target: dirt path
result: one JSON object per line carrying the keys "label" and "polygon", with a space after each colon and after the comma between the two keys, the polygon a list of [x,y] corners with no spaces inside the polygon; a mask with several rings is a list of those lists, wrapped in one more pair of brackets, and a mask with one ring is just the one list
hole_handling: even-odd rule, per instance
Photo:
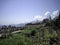
{"label": "dirt path", "polygon": [[[12,32],[12,34],[19,33],[20,33],[24,30],[20,30]],[[0,34],[0,38],[2,35],[3,34]]]}
{"label": "dirt path", "polygon": [[23,32],[21,31],[23,30],[20,30],[12,32],[12,34],[17,33]]}

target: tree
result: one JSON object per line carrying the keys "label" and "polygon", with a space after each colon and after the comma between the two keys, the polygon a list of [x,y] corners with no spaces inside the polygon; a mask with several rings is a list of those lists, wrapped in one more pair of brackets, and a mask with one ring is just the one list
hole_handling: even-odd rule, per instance
{"label": "tree", "polygon": [[59,15],[56,19],[54,23],[56,25],[54,26],[60,29],[60,12]]}

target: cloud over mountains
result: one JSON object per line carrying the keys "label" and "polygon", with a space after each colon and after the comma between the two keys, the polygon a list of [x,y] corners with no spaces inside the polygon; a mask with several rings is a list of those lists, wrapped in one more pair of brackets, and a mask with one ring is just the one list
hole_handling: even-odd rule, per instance
{"label": "cloud over mountains", "polygon": [[34,16],[34,20],[40,20],[40,21],[46,18],[49,18],[50,15],[52,19],[59,15],[59,10],[55,10],[57,11],[53,11],[52,13],[48,11],[46,12],[45,12],[44,16],[38,15]]}
{"label": "cloud over mountains", "polygon": [[53,13],[51,15],[52,19],[59,15],[59,10],[55,10],[57,11],[53,11]]}
{"label": "cloud over mountains", "polygon": [[35,17],[34,15],[34,20],[43,20],[45,18],[43,16],[37,15]]}
{"label": "cloud over mountains", "polygon": [[44,16],[45,15],[46,16],[50,14],[50,12],[49,11],[45,12]]}

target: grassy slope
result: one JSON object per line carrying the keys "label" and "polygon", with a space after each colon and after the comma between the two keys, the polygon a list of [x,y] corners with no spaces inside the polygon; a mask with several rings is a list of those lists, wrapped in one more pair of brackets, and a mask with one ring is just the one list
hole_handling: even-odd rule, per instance
{"label": "grassy slope", "polygon": [[[23,29],[25,30],[21,33],[16,34],[12,34],[12,37],[4,39],[0,39],[0,45],[39,45],[41,44],[44,45],[42,44],[49,45],[49,38],[52,37],[56,37],[57,35],[55,31],[52,31],[52,34],[49,33],[49,30],[44,28],[45,27],[39,26],[40,27],[35,27]],[[35,36],[27,37],[28,36],[24,35],[29,33],[30,34],[33,30],[37,32],[36,33]],[[53,32],[54,32],[54,33],[53,34]]]}

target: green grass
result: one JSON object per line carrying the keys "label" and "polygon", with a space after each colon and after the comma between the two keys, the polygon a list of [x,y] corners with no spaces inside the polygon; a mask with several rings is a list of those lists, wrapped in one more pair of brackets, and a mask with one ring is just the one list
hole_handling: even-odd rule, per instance
{"label": "green grass", "polygon": [[[49,40],[50,38],[54,38],[57,37],[57,34],[52,28],[53,32],[52,30],[52,34],[50,34],[48,29],[46,29],[43,27],[36,27],[38,28],[34,27],[36,28],[26,28],[22,33],[12,34],[12,37],[11,37],[4,39],[0,39],[0,45],[37,45],[38,43],[38,45],[42,44],[43,45],[43,44],[47,45],[48,44],[49,45]],[[36,35],[32,38],[33,37],[28,37],[24,34],[26,33],[27,34],[32,32],[33,30],[36,31]],[[34,42],[33,43],[33,41],[34,41]]]}
{"label": "green grass", "polygon": [[11,37],[8,39],[0,39],[0,45],[25,45],[32,44],[31,39],[27,37],[21,33],[22,34],[13,34],[13,37]]}

